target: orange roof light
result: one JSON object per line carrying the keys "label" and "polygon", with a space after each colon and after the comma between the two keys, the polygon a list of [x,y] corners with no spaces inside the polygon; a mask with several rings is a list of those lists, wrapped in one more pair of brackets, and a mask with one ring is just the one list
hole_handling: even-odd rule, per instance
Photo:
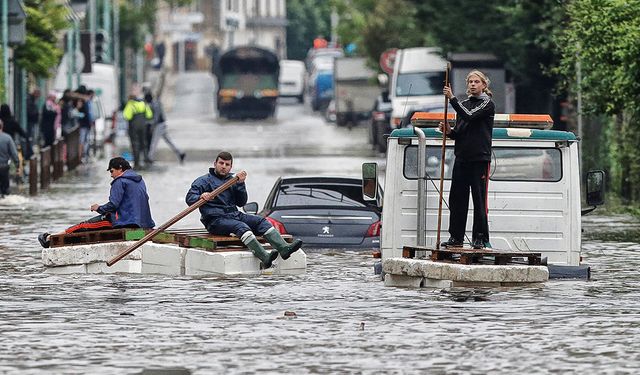
{"label": "orange roof light", "polygon": [[[553,121],[550,115],[546,114],[496,114],[494,118],[494,127],[499,128],[519,128],[542,129],[551,129],[553,125]],[[438,127],[438,124],[444,120],[444,113],[420,112],[416,112],[412,117],[411,121],[414,126],[423,127]],[[447,116],[448,121],[456,120],[456,113],[448,113]]]}

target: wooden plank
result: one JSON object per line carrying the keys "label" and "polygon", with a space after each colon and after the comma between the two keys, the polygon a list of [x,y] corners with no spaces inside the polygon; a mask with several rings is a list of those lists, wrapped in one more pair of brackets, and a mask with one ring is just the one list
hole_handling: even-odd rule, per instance
{"label": "wooden plank", "polygon": [[506,265],[514,262],[514,258],[526,258],[529,265],[541,265],[541,253],[537,252],[522,252],[504,251],[486,248],[484,249],[458,248],[435,249],[419,246],[403,246],[403,257],[410,258],[414,258],[417,251],[431,251],[430,260],[437,262],[451,262],[463,264],[468,264],[491,263],[497,265]]}
{"label": "wooden plank", "polygon": [[109,230],[77,232],[66,234],[55,234],[50,236],[51,247],[71,246],[75,245],[90,244],[104,242],[111,242],[124,241],[125,239],[127,229],[109,229]]}

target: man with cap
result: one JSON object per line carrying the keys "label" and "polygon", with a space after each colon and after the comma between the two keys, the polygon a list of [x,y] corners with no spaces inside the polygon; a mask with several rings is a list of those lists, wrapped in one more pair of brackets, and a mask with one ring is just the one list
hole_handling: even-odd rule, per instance
{"label": "man with cap", "polygon": [[[121,157],[117,157],[110,160],[107,170],[111,175],[112,180],[109,201],[103,205],[91,204],[90,210],[100,215],[66,229],[64,233],[69,233],[114,228],[153,228],[155,224],[152,218],[149,205],[149,199],[144,181],[141,176],[132,170],[128,161]],[[49,247],[49,233],[43,233],[37,237],[43,247]]]}

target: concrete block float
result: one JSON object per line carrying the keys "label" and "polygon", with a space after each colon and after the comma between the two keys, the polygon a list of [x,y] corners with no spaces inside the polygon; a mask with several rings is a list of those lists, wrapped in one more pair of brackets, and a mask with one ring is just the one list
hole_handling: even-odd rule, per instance
{"label": "concrete block float", "polygon": [[286,261],[279,258],[274,262],[274,266],[267,270],[260,270],[260,261],[249,251],[245,249],[236,249],[228,251],[210,251],[192,248],[185,248],[172,244],[146,243],[110,268],[106,265],[107,261],[135,242],[130,241],[70,246],[43,249],[42,256],[45,272],[58,274],[73,273],[127,273],[160,274],[172,276],[201,276],[205,275],[228,276],[250,276],[263,274],[301,274],[306,272],[306,254],[301,250],[295,253]]}
{"label": "concrete block float", "polygon": [[548,280],[549,274],[547,267],[514,264],[510,265],[491,265],[477,264],[469,265],[453,263],[435,262],[429,260],[398,258],[390,258],[383,261],[383,270],[385,286],[410,287],[431,287],[442,288],[460,286],[499,286],[524,285],[534,283],[541,283]]}

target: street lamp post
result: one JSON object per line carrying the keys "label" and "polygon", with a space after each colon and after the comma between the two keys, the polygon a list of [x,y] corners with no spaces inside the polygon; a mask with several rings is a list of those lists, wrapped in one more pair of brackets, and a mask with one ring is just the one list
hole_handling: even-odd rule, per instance
{"label": "street lamp post", "polygon": [[8,0],[2,0],[2,14],[1,18],[2,34],[2,49],[3,61],[2,65],[3,71],[3,83],[4,87],[2,99],[4,103],[9,103],[9,95],[8,91],[9,87],[9,71],[8,40]]}

